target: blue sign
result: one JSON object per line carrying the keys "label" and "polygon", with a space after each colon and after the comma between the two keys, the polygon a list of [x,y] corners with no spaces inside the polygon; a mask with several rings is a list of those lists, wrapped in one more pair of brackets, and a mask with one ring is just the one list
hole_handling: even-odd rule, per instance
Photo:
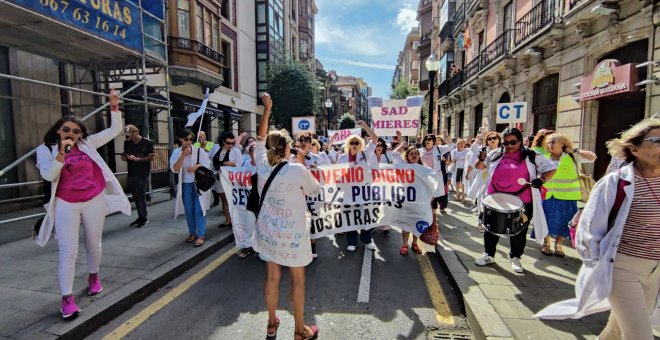
{"label": "blue sign", "polygon": [[[127,0],[115,0],[111,1],[105,0],[8,0],[8,1],[52,18],[63,23],[77,28],[106,40],[110,41],[139,52],[143,51],[140,23],[140,17],[139,8]],[[53,39],[61,39],[66,38],[54,36]]]}
{"label": "blue sign", "polygon": [[419,233],[423,233],[424,231],[430,227],[429,223],[425,221],[418,221],[416,224],[416,228]]}
{"label": "blue sign", "polygon": [[311,124],[308,120],[304,119],[298,122],[298,128],[301,130],[307,130],[310,128]]}

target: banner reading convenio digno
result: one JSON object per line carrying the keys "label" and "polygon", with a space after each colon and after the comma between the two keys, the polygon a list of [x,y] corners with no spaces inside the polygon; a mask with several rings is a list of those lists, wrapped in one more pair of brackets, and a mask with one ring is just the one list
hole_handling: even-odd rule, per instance
{"label": "banner reading convenio digno", "polygon": [[397,131],[401,132],[403,136],[416,136],[420,127],[420,120],[423,101],[423,96],[413,96],[406,99],[386,100],[376,97],[368,97],[368,104],[372,120],[372,127],[375,133],[380,136],[395,136]]}

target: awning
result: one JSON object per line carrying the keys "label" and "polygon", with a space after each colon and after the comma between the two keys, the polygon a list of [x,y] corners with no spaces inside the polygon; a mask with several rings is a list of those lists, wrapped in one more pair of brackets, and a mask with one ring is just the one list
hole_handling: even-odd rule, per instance
{"label": "awning", "polygon": [[[170,93],[170,98],[176,111],[185,111],[187,113],[195,112],[199,110],[202,104],[202,100],[172,93]],[[237,121],[242,120],[242,116],[234,109],[215,103],[209,101],[206,107],[205,114],[214,119],[225,119],[225,113],[229,114],[229,118],[233,121]]]}

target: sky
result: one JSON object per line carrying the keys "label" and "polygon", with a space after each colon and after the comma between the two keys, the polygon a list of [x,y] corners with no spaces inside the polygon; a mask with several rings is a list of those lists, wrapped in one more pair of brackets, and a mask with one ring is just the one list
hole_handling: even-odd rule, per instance
{"label": "sky", "polygon": [[326,71],[336,70],[339,75],[361,77],[373,88],[373,96],[388,98],[391,91],[391,82],[399,51],[403,48],[406,36],[412,27],[417,26],[416,11],[418,0],[316,0],[317,8],[315,38],[316,58],[320,60]]}

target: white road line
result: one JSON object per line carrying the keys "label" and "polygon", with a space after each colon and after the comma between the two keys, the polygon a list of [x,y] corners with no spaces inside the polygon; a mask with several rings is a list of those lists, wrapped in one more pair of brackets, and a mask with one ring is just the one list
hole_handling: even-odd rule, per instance
{"label": "white road line", "polygon": [[357,301],[358,302],[368,303],[369,301],[370,287],[371,273],[373,253],[374,251],[365,248],[364,253],[362,269]]}

